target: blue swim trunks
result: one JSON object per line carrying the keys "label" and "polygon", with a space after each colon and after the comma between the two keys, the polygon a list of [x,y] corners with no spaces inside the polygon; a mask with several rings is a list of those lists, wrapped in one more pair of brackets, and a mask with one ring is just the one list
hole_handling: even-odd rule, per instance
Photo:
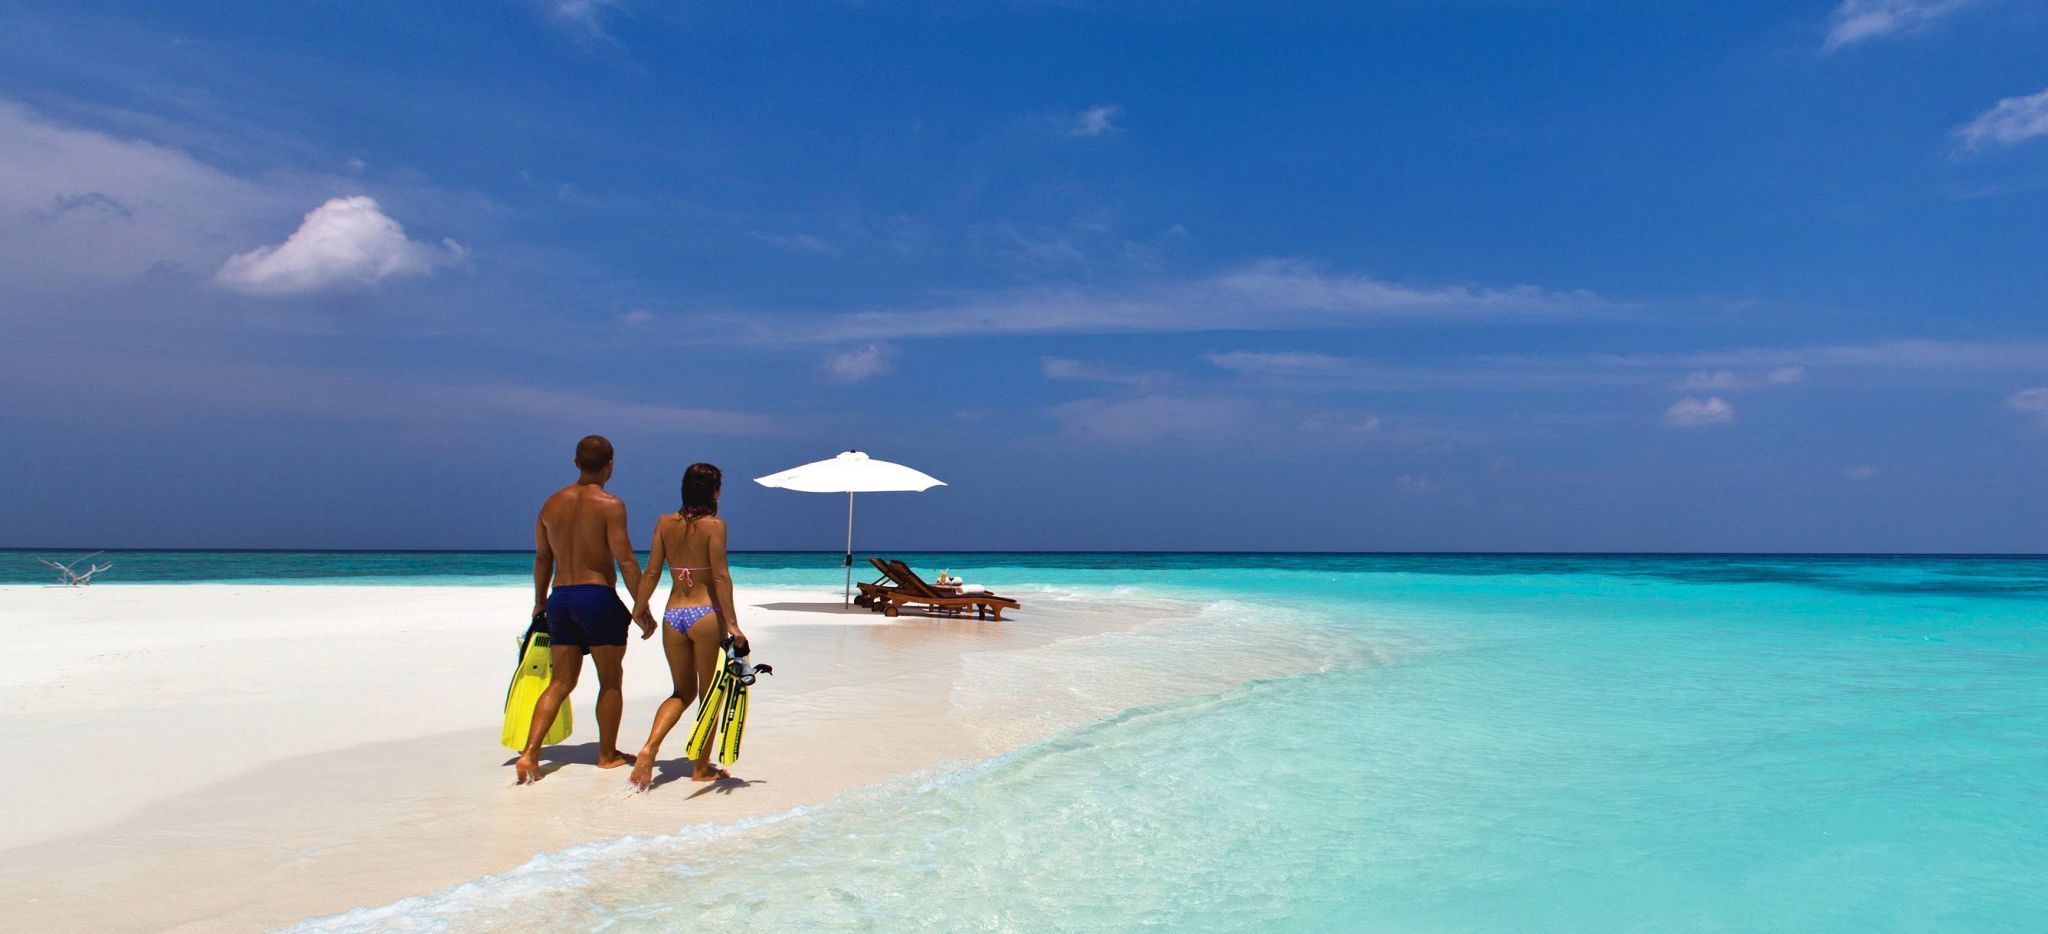
{"label": "blue swim trunks", "polygon": [[587,584],[554,587],[546,601],[546,613],[552,644],[584,647],[626,645],[632,615],[611,585]]}

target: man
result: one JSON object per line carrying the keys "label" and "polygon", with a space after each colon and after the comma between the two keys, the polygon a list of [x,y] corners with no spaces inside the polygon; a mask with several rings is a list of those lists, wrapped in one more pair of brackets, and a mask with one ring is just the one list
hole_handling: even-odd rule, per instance
{"label": "man", "polygon": [[[636,621],[617,595],[614,568],[623,575],[629,592],[637,592],[641,570],[629,540],[626,510],[621,500],[604,490],[613,470],[613,447],[606,438],[592,434],[579,441],[574,459],[581,475],[575,483],[551,494],[544,503],[535,527],[535,616],[546,614],[551,640],[551,680],[535,707],[528,741],[515,765],[519,784],[541,780],[538,755],[542,740],[562,704],[578,683],[583,653],[591,655],[601,685],[596,710],[600,739],[597,766],[610,769],[631,763],[615,746],[622,710],[622,666],[629,624]],[[650,621],[639,621],[643,640],[655,631]]]}

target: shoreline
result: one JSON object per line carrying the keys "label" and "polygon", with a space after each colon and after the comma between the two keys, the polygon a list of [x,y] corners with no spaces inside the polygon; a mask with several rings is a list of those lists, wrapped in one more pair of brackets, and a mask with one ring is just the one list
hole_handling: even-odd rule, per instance
{"label": "shoreline", "polygon": [[[743,821],[811,805],[912,772],[979,762],[1101,714],[1098,706],[1062,703],[1060,684],[1001,683],[1001,699],[1037,714],[1026,725],[998,730],[987,697],[963,704],[964,677],[992,680],[1009,659],[1034,672],[1033,658],[1067,641],[1084,641],[1201,611],[1201,604],[1153,598],[1037,595],[1016,619],[999,622],[843,611],[836,592],[740,587],[743,623],[777,674],[756,687],[746,750],[730,787],[675,781],[682,737],[669,738],[654,793],[631,794],[624,770],[595,769],[594,678],[586,674],[575,695],[576,733],[554,753],[568,762],[534,787],[512,785],[511,752],[494,743],[502,697],[527,588],[194,584],[173,592],[161,586],[0,587],[0,599],[25,608],[27,661],[0,684],[0,697],[24,713],[0,733],[28,752],[27,780],[0,824],[0,892],[18,907],[10,920],[31,928],[251,930],[392,902],[516,868],[539,854],[612,839]],[[636,639],[628,652],[621,748],[636,749],[669,682],[661,653]],[[192,598],[167,607],[161,597],[176,591]]]}

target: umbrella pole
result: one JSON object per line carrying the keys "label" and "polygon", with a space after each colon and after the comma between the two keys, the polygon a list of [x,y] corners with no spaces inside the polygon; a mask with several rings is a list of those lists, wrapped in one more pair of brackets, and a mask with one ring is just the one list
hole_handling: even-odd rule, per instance
{"label": "umbrella pole", "polygon": [[854,505],[854,492],[848,491],[848,513],[846,547],[844,562],[846,578],[844,600],[844,605],[850,607],[852,552],[851,548],[852,540]]}

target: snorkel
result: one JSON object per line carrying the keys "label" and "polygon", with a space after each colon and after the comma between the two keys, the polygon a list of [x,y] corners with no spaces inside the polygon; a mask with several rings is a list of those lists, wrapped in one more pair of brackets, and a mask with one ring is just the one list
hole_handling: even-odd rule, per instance
{"label": "snorkel", "polygon": [[741,685],[750,685],[756,682],[757,675],[774,673],[771,665],[766,664],[754,665],[749,663],[750,646],[747,641],[728,638],[724,643],[728,658],[727,669]]}

